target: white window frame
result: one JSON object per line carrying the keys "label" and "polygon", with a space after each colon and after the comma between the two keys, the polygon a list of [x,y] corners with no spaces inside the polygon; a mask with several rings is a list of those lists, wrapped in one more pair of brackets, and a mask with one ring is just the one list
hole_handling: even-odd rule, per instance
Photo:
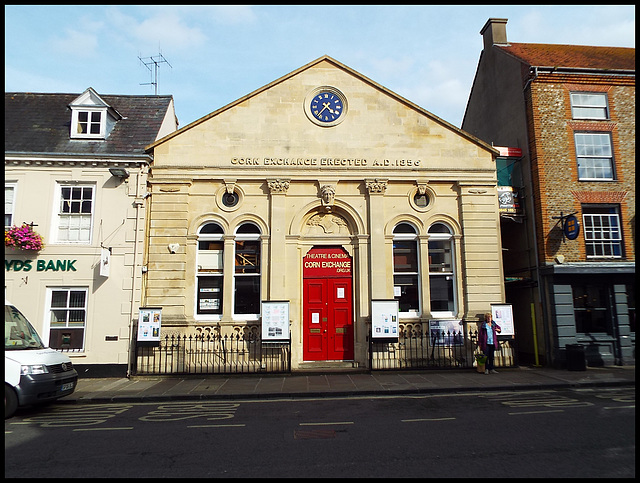
{"label": "white window frame", "polygon": [[[615,180],[615,176],[612,139],[610,132],[575,132],[574,137],[578,171],[578,179],[581,181],[610,181]],[[597,143],[593,141],[608,139],[608,143]]]}
{"label": "white window frame", "polygon": [[[623,241],[619,207],[608,205],[600,207],[594,205],[589,206],[583,206],[583,228],[585,244],[588,259],[597,258],[623,258]],[[595,211],[611,211],[607,213]]]}
{"label": "white window frame", "polygon": [[[417,228],[411,223],[406,221],[401,221],[394,226],[393,235],[393,242],[410,242],[414,243],[416,259],[416,271],[396,271],[395,260],[395,248],[392,249],[394,294],[394,299],[396,295],[396,286],[395,282],[396,276],[408,276],[415,277],[416,282],[417,300],[418,306],[417,310],[399,311],[398,315],[402,318],[416,318],[422,316],[422,288],[420,268],[421,266],[420,247]],[[402,224],[409,225],[414,231],[413,233],[403,232],[396,233],[395,230]]]}
{"label": "white window frame", "polygon": [[[452,318],[456,316],[457,312],[457,286],[456,265],[455,246],[452,228],[448,224],[441,222],[437,222],[432,224],[428,231],[429,238],[428,239],[429,242],[438,241],[448,242],[450,250],[450,270],[442,271],[432,271],[432,263],[429,264],[429,287],[430,285],[429,297],[431,302],[431,285],[432,277],[444,277],[447,282],[449,276],[452,286],[452,298],[451,302],[452,310],[448,311],[435,311],[431,306],[431,316],[434,318]],[[430,231],[437,223],[447,228],[448,233],[434,232]],[[431,258],[431,253],[428,254]]]}
{"label": "white window frame", "polygon": [[[50,333],[52,329],[51,325],[52,311],[57,309],[60,310],[80,309],[77,307],[70,308],[68,305],[64,308],[60,308],[52,307],[52,297],[54,292],[61,291],[67,291],[67,295],[70,291],[85,292],[84,303],[84,307],[80,310],[84,310],[85,314],[84,324],[82,325],[83,333],[82,349],[77,349],[69,350],[69,352],[86,352],[87,329],[89,314],[88,305],[89,307],[89,288],[85,286],[76,287],[72,286],[63,286],[59,287],[46,287],[46,296],[45,319],[43,325],[43,332],[42,336],[43,342],[46,346],[50,346]],[[65,328],[79,328],[81,327],[67,326]],[[63,330],[63,328],[58,328],[54,327],[53,330]],[[55,349],[59,350],[63,349]]]}
{"label": "white window frame", "polygon": [[[198,236],[196,260],[196,276],[195,291],[196,289],[194,312],[196,320],[221,320],[224,308],[223,306],[224,284],[224,229],[216,222],[210,221],[203,224],[198,231]],[[219,278],[221,282],[220,305],[220,314],[199,313],[200,302],[199,295],[201,277],[212,278]],[[199,246],[201,241],[214,241],[222,243],[222,247],[220,265],[219,271],[215,272],[210,272],[202,269],[202,260],[206,254],[206,250],[200,250]],[[201,230],[206,226],[212,224],[218,225],[222,233],[201,233]]]}
{"label": "white window frame", "polygon": [[[590,92],[570,92],[572,119],[609,120],[608,98],[606,93]],[[601,115],[597,113],[601,111]]]}
{"label": "white window frame", "polygon": [[[57,183],[56,198],[54,201],[54,221],[52,224],[53,233],[50,239],[55,240],[54,244],[87,245],[91,245],[93,233],[93,224],[95,212],[96,185],[89,183],[83,184]],[[74,189],[91,189],[92,194],[91,199],[91,213],[76,213],[68,213],[64,212],[63,199],[62,193],[64,188],[72,188],[72,194]],[[82,223],[82,217],[88,217],[89,221],[89,226],[83,231],[88,231],[88,239],[69,240],[65,240],[60,237],[62,223],[66,218],[69,222],[75,218],[78,218],[78,222]],[[84,230],[80,227],[79,232]],[[79,206],[82,208],[82,204]]]}
{"label": "white window frame", "polygon": [[[5,229],[15,225],[15,204],[17,188],[17,183],[12,183],[8,182],[10,183],[5,183],[5,203],[4,207],[5,213]],[[7,200],[8,195],[9,191],[11,193],[10,200]],[[8,215],[10,218],[9,223],[6,222]]]}
{"label": "white window frame", "polygon": [[[70,134],[70,138],[91,139],[105,139],[106,125],[107,112],[106,108],[101,108],[97,109],[93,108],[81,108],[72,108],[72,118]],[[88,118],[87,121],[87,132],[80,132],[80,113],[87,113]],[[99,125],[99,133],[91,133],[91,125]],[[100,114],[100,120],[96,122],[92,120],[94,112]]]}
{"label": "white window frame", "polygon": [[[261,316],[260,312],[261,308],[258,306],[258,313],[250,314],[237,314],[235,310],[236,284],[238,278],[254,277],[258,278],[260,293],[262,290],[262,277],[263,249],[261,241],[261,230],[256,224],[250,221],[239,223],[234,239],[234,255],[233,278],[232,317],[235,320],[258,320]],[[235,259],[236,260],[237,241],[259,241],[259,253],[260,261],[258,265],[258,274],[248,274],[236,273]],[[254,226],[258,229],[258,233],[238,233],[238,229],[247,224],[250,224]]]}

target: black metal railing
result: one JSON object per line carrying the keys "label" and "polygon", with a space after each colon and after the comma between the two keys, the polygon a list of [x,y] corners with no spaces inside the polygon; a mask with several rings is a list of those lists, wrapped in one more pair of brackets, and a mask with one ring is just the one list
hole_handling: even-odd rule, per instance
{"label": "black metal railing", "polygon": [[[401,328],[400,334],[397,341],[390,342],[386,341],[378,342],[370,338],[369,351],[369,366],[371,370],[438,369],[470,368],[474,366],[475,356],[481,352],[477,345],[477,331],[446,331],[422,330],[422,324],[417,324],[411,328]],[[495,367],[510,367],[516,365],[515,352],[511,339],[501,340],[495,352]]]}
{"label": "black metal railing", "polygon": [[280,342],[263,342],[258,334],[251,332],[244,334],[225,335],[213,334],[177,335],[167,335],[155,346],[143,346],[136,344],[134,361],[132,373],[136,375],[201,374],[279,373],[287,373],[291,371],[291,358],[290,341]]}

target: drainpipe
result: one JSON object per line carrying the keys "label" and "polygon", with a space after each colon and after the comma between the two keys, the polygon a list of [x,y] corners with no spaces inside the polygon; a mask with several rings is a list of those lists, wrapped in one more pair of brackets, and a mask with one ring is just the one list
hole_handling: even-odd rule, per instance
{"label": "drainpipe", "polygon": [[135,351],[132,351],[134,342],[133,339],[133,319],[135,311],[136,299],[135,300],[137,273],[137,259],[139,239],[139,210],[143,203],[143,202],[139,197],[139,192],[140,178],[142,174],[143,167],[141,167],[136,175],[136,179],[135,198],[133,204],[135,208],[134,243],[134,247],[132,269],[132,290],[129,319],[129,343],[127,367],[127,378],[131,378],[131,372],[132,358],[135,354]]}

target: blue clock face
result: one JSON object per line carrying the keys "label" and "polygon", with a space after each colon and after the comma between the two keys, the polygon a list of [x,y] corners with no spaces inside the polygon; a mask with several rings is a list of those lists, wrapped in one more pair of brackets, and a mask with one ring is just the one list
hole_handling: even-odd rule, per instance
{"label": "blue clock face", "polygon": [[329,123],[336,121],[342,114],[344,109],[343,102],[339,96],[329,91],[322,91],[313,97],[310,104],[310,110],[312,115],[319,121]]}

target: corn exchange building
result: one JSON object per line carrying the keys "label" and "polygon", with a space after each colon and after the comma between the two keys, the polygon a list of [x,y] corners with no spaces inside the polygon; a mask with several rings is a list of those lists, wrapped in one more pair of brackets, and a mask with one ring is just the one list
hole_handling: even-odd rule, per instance
{"label": "corn exchange building", "polygon": [[154,153],[149,175],[148,236],[144,264],[144,305],[162,308],[162,334],[220,333],[237,334],[261,330],[268,302],[286,302],[293,371],[319,363],[367,366],[372,301],[398,301],[399,328],[426,327],[435,320],[466,328],[490,309],[490,303],[504,303],[504,293],[495,163],[497,150],[326,55],[155,142],[146,149]]}

